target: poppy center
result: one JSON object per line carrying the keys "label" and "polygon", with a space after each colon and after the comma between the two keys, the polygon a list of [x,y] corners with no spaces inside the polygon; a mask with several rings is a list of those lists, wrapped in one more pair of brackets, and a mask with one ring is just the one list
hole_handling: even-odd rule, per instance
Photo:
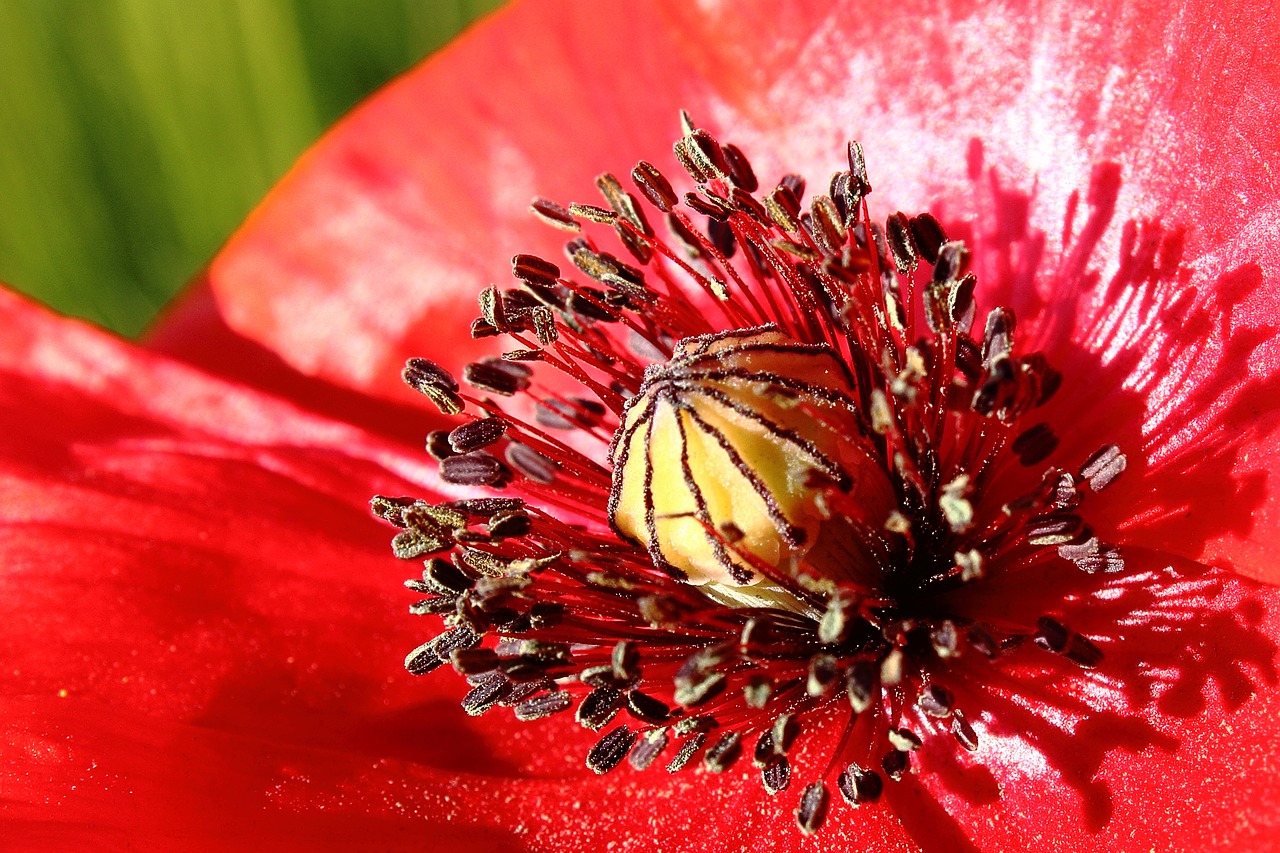
{"label": "poppy center", "polygon": [[[465,366],[461,382],[439,365],[413,358],[404,380],[462,423],[426,439],[445,483],[488,492],[441,503],[380,496],[373,510],[399,529],[392,545],[398,557],[426,558],[413,613],[442,619],[444,628],[406,657],[409,672],[425,674],[448,662],[473,683],[462,705],[472,715],[508,705],[519,719],[536,720],[573,709],[579,725],[603,733],[585,759],[594,772],[651,767],[665,751],[674,773],[698,758],[709,772],[725,772],[749,746],[764,788],[773,795],[789,789],[795,743],[807,744],[806,785],[793,807],[801,831],[817,832],[827,812],[830,781],[852,806],[871,802],[912,768],[912,753],[931,737],[944,738],[967,753],[979,750],[981,709],[965,706],[958,657],[993,666],[1025,644],[1089,668],[1102,651],[1050,615],[1010,613],[995,621],[967,611],[961,590],[997,591],[1002,580],[1068,561],[1085,573],[1122,571],[1121,552],[1091,533],[1081,507],[1125,469],[1125,455],[1108,445],[1083,460],[1059,460],[1057,435],[1038,413],[1064,380],[1042,353],[1021,351],[1013,312],[993,305],[976,328],[982,294],[965,249],[928,213],[873,222],[864,199],[871,190],[860,148],[805,207],[805,180],[788,174],[764,194],[748,158],[684,118],[674,155],[697,187],[681,197],[655,165],[641,161],[630,175],[647,206],[610,173],[596,179],[605,206],[534,200],[533,213],[570,236],[564,254],[576,274],[533,254],[513,258],[514,287],[485,289],[472,335],[513,339],[516,348]],[[670,234],[661,238],[648,219],[656,210]],[[622,255],[601,248],[610,231]]]}

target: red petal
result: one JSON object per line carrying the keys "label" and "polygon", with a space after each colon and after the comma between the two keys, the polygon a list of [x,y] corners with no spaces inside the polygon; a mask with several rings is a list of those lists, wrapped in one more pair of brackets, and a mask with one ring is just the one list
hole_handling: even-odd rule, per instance
{"label": "red petal", "polygon": [[1017,652],[998,676],[978,660],[957,692],[959,705],[977,710],[980,748],[971,762],[944,747],[929,752],[922,764],[933,774],[920,779],[983,849],[1000,850],[1040,846],[1068,849],[1267,849],[1278,826],[1280,742],[1273,722],[1280,709],[1280,592],[1277,588],[1189,562],[1131,548],[1127,574],[1084,577],[1071,566],[999,579],[999,596],[975,588],[966,593],[966,612],[1027,622],[1049,613],[1097,643],[1105,655],[1096,670],[1084,670],[1029,645]]}
{"label": "red petal", "polygon": [[168,847],[166,832],[190,842],[219,819],[241,824],[224,830],[242,833],[259,822],[298,823],[298,816],[272,801],[271,792],[295,752],[358,755],[363,766],[390,755],[421,755],[418,726],[432,717],[421,686],[406,679],[398,660],[420,640],[421,628],[404,616],[405,596],[395,590],[402,569],[387,560],[388,531],[369,518],[366,495],[430,489],[396,447],[352,428],[304,414],[288,403],[227,385],[0,294],[0,394],[6,428],[0,440],[0,565],[4,565],[0,612],[6,817],[30,822],[36,839],[111,826],[142,847]]}
{"label": "red petal", "polygon": [[[333,418],[400,441],[407,446],[420,445],[422,435],[434,428],[445,428],[446,419],[436,409],[398,382],[386,391],[392,400],[381,400],[361,390],[303,373],[263,345],[232,330],[218,311],[206,278],[194,283],[166,313],[160,326],[151,332],[150,348],[199,366],[229,380],[278,395]],[[400,365],[394,365],[388,377],[398,380]]]}

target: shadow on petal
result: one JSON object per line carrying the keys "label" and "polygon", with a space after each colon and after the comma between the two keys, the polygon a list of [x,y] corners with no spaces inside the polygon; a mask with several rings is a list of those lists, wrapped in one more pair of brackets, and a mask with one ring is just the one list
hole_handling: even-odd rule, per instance
{"label": "shadow on petal", "polygon": [[[1148,794],[1116,786],[1108,770],[1126,762],[1147,763],[1158,753],[1178,765],[1197,765],[1206,742],[1222,753],[1222,766],[1200,768],[1200,774],[1225,774],[1234,753],[1259,748],[1247,726],[1236,730],[1230,720],[1264,691],[1270,694],[1280,681],[1274,620],[1275,589],[1232,573],[1148,551],[1126,550],[1128,569],[1124,574],[1091,576],[1065,565],[1001,580],[999,597],[972,595],[967,612],[992,618],[1011,617],[1033,622],[1040,614],[1051,614],[1098,645],[1106,653],[1096,669],[1086,670],[1026,643],[993,668],[982,661],[961,661],[951,672],[959,705],[979,714],[984,737],[996,739],[998,760],[1013,762],[994,774],[1007,785],[1001,794],[1009,798],[1008,783],[1029,772],[1033,781],[1013,781],[1012,785],[1063,786],[1075,792],[1085,827],[1090,835],[1115,830],[1109,826],[1118,805]],[[945,790],[973,802],[975,786],[970,767],[943,748],[928,751],[928,765]],[[1043,765],[1045,773],[1025,769]]]}
{"label": "shadow on petal", "polygon": [[995,170],[983,167],[982,140],[973,139],[969,151],[970,178],[985,215],[975,222],[948,223],[948,232],[972,245],[984,308],[1011,305],[1020,321],[1016,336],[1045,353],[1065,377],[1061,390],[1041,411],[1061,440],[1055,463],[1070,469],[1103,444],[1116,443],[1129,459],[1126,474],[1088,505],[1088,520],[1113,541],[1151,548],[1217,564],[1270,581],[1280,580],[1265,552],[1277,514],[1259,510],[1276,502],[1270,467],[1275,455],[1273,436],[1280,425],[1280,373],[1268,368],[1280,318],[1265,307],[1266,272],[1256,260],[1231,263],[1217,257],[1186,258],[1188,229],[1151,220],[1127,220],[1120,225],[1118,257],[1108,258],[1104,239],[1113,227],[1123,181],[1118,163],[1098,162],[1086,192],[1070,198],[1056,257],[1046,251],[1049,236],[1031,226],[1036,191],[1007,187]]}
{"label": "shadow on petal", "polygon": [[[490,825],[487,815],[462,813],[454,821],[429,811],[390,769],[364,755],[347,753],[338,745],[289,746],[248,734],[236,734],[139,715],[129,709],[70,700],[33,697],[5,700],[2,729],[6,765],[21,757],[25,772],[5,779],[6,850],[68,849],[79,845],[171,850],[250,849],[347,849],[468,851],[481,850],[510,853],[526,849],[510,828]],[[424,769],[422,775],[438,788],[448,784],[453,774]]]}
{"label": "shadow on petal", "polygon": [[[147,347],[210,372],[224,379],[289,399],[313,412],[343,421],[408,446],[418,446],[425,432],[445,425],[446,421],[433,406],[412,406],[413,395],[406,391],[401,394],[402,404],[303,373],[261,343],[243,336],[232,329],[219,311],[206,277],[196,281],[148,335]],[[219,358],[211,359],[209,353],[219,353]]]}

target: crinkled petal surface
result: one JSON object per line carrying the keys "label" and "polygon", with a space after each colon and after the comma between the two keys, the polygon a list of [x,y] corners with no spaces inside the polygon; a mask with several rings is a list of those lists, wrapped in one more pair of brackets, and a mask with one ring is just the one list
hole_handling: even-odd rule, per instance
{"label": "crinkled petal surface", "polygon": [[[39,850],[89,838],[104,846],[195,848],[231,845],[520,850],[677,849],[918,849],[1268,849],[1280,809],[1276,652],[1280,613],[1274,582],[1280,509],[1276,493],[1278,204],[1272,162],[1280,145],[1280,13],[1267,3],[828,4],[672,3],[640,4],[516,3],[360,108],[305,157],[138,352],[6,297],[3,302],[4,516],[0,642],[5,834]],[[1108,651],[1095,673],[1058,672],[1031,655],[1020,663],[1035,679],[976,681],[984,740],[973,760],[938,751],[877,807],[834,806],[828,828],[806,841],[744,766],[720,778],[623,769],[595,778],[580,762],[590,740],[565,720],[517,725],[504,710],[473,721],[457,710],[458,680],[410,681],[398,660],[423,638],[393,586],[403,570],[384,557],[386,531],[366,518],[366,496],[434,486],[411,441],[432,423],[395,380],[404,357],[423,354],[455,367],[481,349],[465,336],[478,287],[505,279],[513,252],[557,253],[555,236],[524,213],[530,196],[593,201],[593,176],[648,158],[675,176],[670,144],[679,107],[749,153],[765,181],[791,170],[824,177],[851,136],[866,143],[877,215],[930,208],[974,245],[979,272],[1018,309],[1024,329],[1074,381],[1046,414],[1076,425],[1063,444],[1084,454],[1108,440],[1130,447],[1135,469],[1105,495],[1104,525],[1133,549],[1131,572],[1064,599],[1080,582],[1048,579],[1015,594],[1061,610]]]}

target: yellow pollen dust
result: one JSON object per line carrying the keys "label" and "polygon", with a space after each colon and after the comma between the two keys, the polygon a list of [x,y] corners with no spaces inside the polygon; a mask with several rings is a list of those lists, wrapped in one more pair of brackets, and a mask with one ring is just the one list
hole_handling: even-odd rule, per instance
{"label": "yellow pollen dust", "polygon": [[613,485],[610,507],[612,524],[624,536],[648,549],[656,564],[680,571],[692,584],[714,584],[729,590],[760,582],[760,564],[792,575],[815,542],[827,517],[825,496],[831,488],[851,489],[862,455],[851,438],[855,433],[851,379],[841,358],[827,345],[798,343],[771,326],[681,339],[668,363],[650,366],[639,393],[630,400],[612,447]]}

